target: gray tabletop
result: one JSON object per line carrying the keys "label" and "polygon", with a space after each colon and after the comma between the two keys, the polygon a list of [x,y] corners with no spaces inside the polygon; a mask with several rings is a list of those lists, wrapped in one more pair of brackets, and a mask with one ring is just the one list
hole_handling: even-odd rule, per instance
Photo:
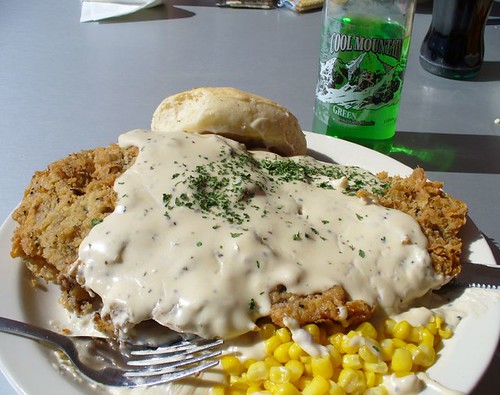
{"label": "gray tabletop", "polygon": [[[173,0],[167,5],[103,23],[79,23],[80,2],[55,0],[35,1],[2,0],[0,7],[0,174],[0,218],[6,218],[19,201],[32,173],[71,152],[115,142],[119,133],[138,127],[148,128],[153,109],[165,96],[198,86],[234,86],[276,100],[289,108],[297,117],[305,130],[311,129],[322,13],[297,14],[287,9],[263,10],[216,8],[213,1]],[[439,78],[424,71],[418,63],[418,50],[430,22],[430,2],[420,2],[414,25],[410,57],[393,148],[388,154],[408,165],[425,167],[431,178],[445,181],[445,190],[467,202],[471,219],[489,240],[500,240],[500,204],[500,125],[494,122],[500,117],[500,27],[497,23],[500,12],[497,2],[485,34],[485,65],[475,81],[456,81]],[[475,393],[490,393],[500,381],[494,374],[500,367],[499,352]],[[0,374],[0,394],[13,394],[14,390]]]}

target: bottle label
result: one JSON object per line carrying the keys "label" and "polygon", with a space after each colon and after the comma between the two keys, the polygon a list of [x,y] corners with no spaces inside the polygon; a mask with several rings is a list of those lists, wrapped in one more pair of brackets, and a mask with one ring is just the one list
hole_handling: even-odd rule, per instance
{"label": "bottle label", "polygon": [[325,124],[335,122],[350,125],[386,127],[390,124],[395,125],[409,44],[409,37],[405,39],[405,29],[400,24],[364,17],[344,17],[339,20],[333,18],[325,25],[321,45],[319,75],[315,98],[324,105],[316,106],[316,117],[322,117]]}

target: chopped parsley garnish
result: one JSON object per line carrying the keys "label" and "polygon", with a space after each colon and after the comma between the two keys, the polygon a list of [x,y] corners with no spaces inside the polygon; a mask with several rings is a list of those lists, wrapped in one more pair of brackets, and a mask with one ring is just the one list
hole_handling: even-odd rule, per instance
{"label": "chopped parsley garnish", "polygon": [[[231,224],[241,225],[249,221],[252,215],[259,211],[259,216],[264,217],[269,214],[265,207],[260,207],[253,199],[258,195],[271,195],[278,192],[277,186],[284,183],[304,183],[318,188],[333,189],[334,180],[346,179],[346,188],[339,188],[343,194],[355,195],[358,190],[363,189],[371,193],[380,194],[387,186],[375,176],[359,168],[329,164],[303,159],[281,157],[258,159],[246,151],[239,151],[230,147],[221,147],[219,158],[210,162],[206,157],[207,162],[192,169],[188,169],[185,163],[175,163],[187,170],[171,174],[172,179],[176,179],[176,189],[183,192],[163,195],[163,202],[166,209],[165,215],[168,219],[173,209],[180,207],[201,212],[203,218],[220,218]],[[295,234],[293,240],[302,240],[301,234]],[[318,231],[312,228],[312,232],[318,236]],[[329,224],[328,220],[322,220],[323,224]],[[282,206],[275,209],[282,210]],[[360,220],[363,216],[357,215]]]}

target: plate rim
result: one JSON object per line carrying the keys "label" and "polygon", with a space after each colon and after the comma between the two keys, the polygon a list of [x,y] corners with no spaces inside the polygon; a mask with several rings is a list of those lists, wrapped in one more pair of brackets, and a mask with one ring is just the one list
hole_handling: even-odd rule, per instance
{"label": "plate rim", "polygon": [[[50,389],[50,394],[77,394],[88,393],[81,384],[62,375],[51,364],[43,347],[29,340],[14,337],[10,335],[0,333],[0,369],[9,383],[18,394],[40,393],[31,391],[31,388],[39,388],[40,384],[49,385],[54,379],[58,390]],[[308,147],[308,153],[325,155],[340,164],[355,165],[366,168],[373,172],[386,170],[390,174],[409,175],[413,169],[396,160],[378,152],[354,143],[337,138],[305,131]],[[7,300],[5,296],[17,295],[13,303],[6,307],[5,303],[0,303],[2,314],[11,312],[13,319],[27,319],[20,308],[21,292],[19,288],[22,272],[20,267],[15,274],[15,269],[10,270],[13,281],[0,287],[0,300]],[[0,228],[0,245],[10,242],[10,237],[15,226],[10,214]],[[470,391],[480,380],[483,372],[487,369],[495,351],[493,346],[491,354],[484,357],[476,378],[463,390]],[[26,359],[20,364],[14,359],[9,359],[13,354],[5,351],[5,344],[18,347],[20,355],[32,355],[30,359]],[[489,251],[491,259],[487,252],[483,257],[483,263],[490,264],[495,263],[491,249],[482,236],[479,241],[481,249]],[[3,247],[0,253],[0,286],[4,281],[4,257],[9,254]],[[33,373],[37,373],[36,382],[26,382],[27,376],[19,370],[28,371],[28,379],[32,379]],[[497,340],[500,335],[500,308],[498,314],[498,333]],[[336,157],[328,153],[331,150],[338,150]],[[384,167],[375,169],[371,168],[373,164]],[[352,151],[357,153],[362,155],[352,155]],[[426,389],[422,394],[428,394]],[[48,377],[49,383],[45,382]]]}

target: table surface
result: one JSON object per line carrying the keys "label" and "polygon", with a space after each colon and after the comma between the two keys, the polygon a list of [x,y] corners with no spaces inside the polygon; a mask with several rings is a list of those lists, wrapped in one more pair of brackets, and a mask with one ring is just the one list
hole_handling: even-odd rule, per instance
{"label": "table surface", "polygon": [[[0,170],[0,217],[5,219],[20,200],[33,172],[45,168],[47,164],[72,152],[115,142],[120,133],[135,128],[148,128],[153,110],[164,97],[196,86],[232,86],[266,96],[288,107],[298,118],[304,130],[311,130],[321,25],[321,12],[297,14],[287,9],[260,10],[219,8],[214,5],[215,1],[173,0],[166,5],[102,23],[79,23],[80,2],[55,0],[35,1],[2,0],[0,7],[0,155],[3,160]],[[494,122],[500,117],[500,48],[499,3],[495,4],[485,34],[485,62],[478,78],[472,81],[457,81],[440,78],[423,71],[418,62],[418,50],[429,25],[432,2],[419,2],[414,25],[410,54],[393,148],[389,155],[409,165],[424,167],[432,178],[444,181],[446,190],[467,202],[471,218],[489,240],[500,240],[500,158],[500,124]],[[496,358],[473,394],[491,393],[500,382],[494,372],[500,369],[500,354],[497,349]],[[0,373],[0,394],[14,394],[12,387]]]}

